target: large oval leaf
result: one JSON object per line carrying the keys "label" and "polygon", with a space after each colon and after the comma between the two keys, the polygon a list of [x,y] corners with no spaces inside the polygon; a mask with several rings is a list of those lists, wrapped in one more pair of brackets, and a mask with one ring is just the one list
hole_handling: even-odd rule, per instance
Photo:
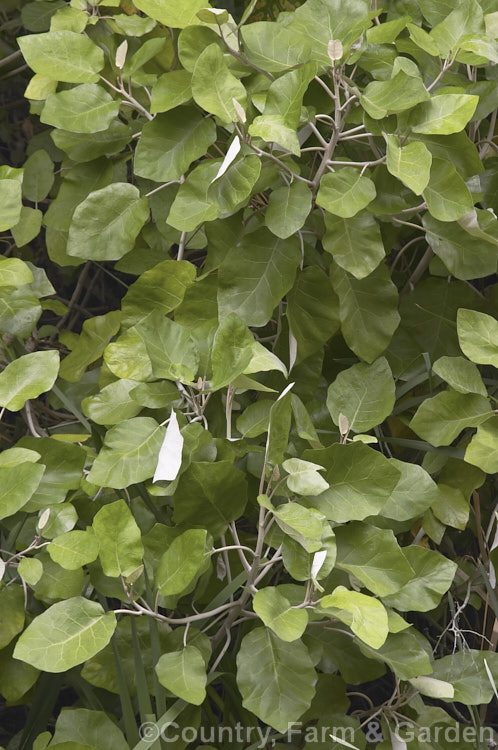
{"label": "large oval leaf", "polygon": [[120,102],[112,99],[109,93],[97,84],[83,84],[74,88],[54,94],[48,97],[40,118],[42,122],[67,131],[77,133],[94,133],[107,130],[110,124],[119,112]]}
{"label": "large oval leaf", "polygon": [[30,664],[43,671],[55,673],[66,671],[92,657],[108,644],[116,626],[116,618],[113,612],[105,612],[100,604],[77,596],[55,604],[34,619],[18,640],[13,657]]}
{"label": "large oval leaf", "polygon": [[106,486],[120,489],[152,477],[154,473],[165,430],[159,426],[155,420],[149,417],[137,417],[120,423],[114,426],[107,432],[103,446],[93,465],[87,480],[99,486]]}
{"label": "large oval leaf", "polygon": [[183,650],[164,654],[160,658],[155,668],[160,683],[175,695],[189,703],[200,705],[206,697],[206,670],[204,660],[199,648],[188,644]]}
{"label": "large oval leaf", "polygon": [[[243,638],[237,657],[237,684],[242,695],[244,707],[256,714],[260,719],[280,732],[286,732],[289,724],[297,720],[309,707],[315,691],[314,686],[316,675],[307,647],[299,640],[290,644],[281,640],[268,629],[259,626]],[[259,668],[254,669],[256,663]]]}
{"label": "large oval leaf", "polygon": [[137,188],[127,183],[113,183],[106,187],[93,192],[76,208],[71,223],[66,251],[71,256],[95,260],[117,260],[133,249],[136,237],[149,217],[147,198],[141,198]]}
{"label": "large oval leaf", "polygon": [[57,377],[60,359],[57,351],[43,351],[27,354],[11,362],[0,374],[0,406],[13,411],[18,411],[23,408],[27,400],[35,398],[52,387]]}
{"label": "large oval leaf", "polygon": [[93,521],[93,529],[99,545],[99,555],[104,575],[111,577],[128,576],[140,567],[144,550],[140,530],[130,510],[124,500],[120,500],[104,505],[95,515]]}
{"label": "large oval leaf", "polygon": [[24,57],[29,66],[39,75],[59,81],[74,83],[95,82],[100,78],[98,74],[104,65],[104,52],[86,36],[67,30],[63,30],[40,34],[34,34],[19,38],[18,42]]}

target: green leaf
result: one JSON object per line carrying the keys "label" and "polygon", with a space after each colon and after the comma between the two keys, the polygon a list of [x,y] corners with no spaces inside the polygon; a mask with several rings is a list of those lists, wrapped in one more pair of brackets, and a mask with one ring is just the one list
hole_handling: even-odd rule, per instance
{"label": "green leaf", "polygon": [[294,11],[291,21],[287,26],[291,31],[298,33],[312,43],[312,57],[319,62],[321,66],[330,67],[330,59],[328,53],[328,44],[330,40],[340,40],[346,53],[351,44],[358,39],[371,24],[368,4],[360,0],[349,0],[345,2],[341,0],[329,0],[325,3],[321,0],[310,0]]}
{"label": "green leaf", "polygon": [[246,236],[236,248],[229,254],[220,266],[218,301],[221,316],[236,312],[249,326],[263,326],[268,322],[275,307],[292,286],[296,269],[301,259],[299,241],[295,238],[284,240],[276,239],[267,229],[261,229]]}
{"label": "green leaf", "polygon": [[129,378],[138,381],[142,381],[153,380],[152,367],[144,342],[136,328],[132,327],[123,334],[120,335],[116,342],[109,344],[104,351],[104,361],[111,372],[119,378]]}
{"label": "green leaf", "polygon": [[99,553],[99,542],[96,536],[88,530],[82,531],[78,530],[74,530],[55,537],[53,541],[48,545],[47,550],[52,560],[66,570],[75,570],[95,560]]}
{"label": "green leaf", "polygon": [[50,31],[69,30],[79,33],[83,31],[86,27],[88,18],[85,12],[75,7],[66,7],[61,8],[52,16],[50,27]]}
{"label": "green leaf", "polygon": [[410,545],[403,550],[405,557],[414,570],[413,580],[409,581],[398,591],[384,598],[386,604],[402,611],[428,611],[434,609],[439,603],[442,597],[450,587],[457,569],[457,564],[447,559],[438,553],[416,545]]}
{"label": "green leaf", "polygon": [[387,135],[387,148],[386,152],[387,158],[387,168],[391,174],[398,179],[412,191],[419,195],[425,190],[429,182],[431,170],[432,156],[426,145],[418,140],[400,148],[399,139],[392,135]]}
{"label": "green leaf", "polygon": [[25,97],[37,101],[41,101],[45,100],[47,96],[55,92],[57,88],[57,81],[47,77],[34,74],[25,90]]}
{"label": "green leaf", "polygon": [[86,36],[72,31],[63,30],[40,34],[34,34],[18,38],[18,44],[28,65],[39,75],[59,81],[74,83],[96,83],[99,79],[99,72],[104,66],[104,52]]}
{"label": "green leaf", "polygon": [[228,22],[229,18],[228,12],[226,9],[210,8],[205,7],[197,12],[197,17],[202,21],[209,24],[215,24],[222,25]]}
{"label": "green leaf", "polygon": [[100,604],[77,596],[55,604],[33,620],[18,640],[14,652],[14,657],[47,672],[64,672],[91,657],[108,644],[116,626],[116,619],[113,612],[105,613]]}
{"label": "green leaf", "polygon": [[185,181],[180,186],[167,218],[167,223],[180,231],[193,231],[199,224],[216,219],[219,214],[220,208],[216,200],[216,196],[212,194],[210,187],[219,170],[220,164],[219,160],[206,160],[192,170]]}
{"label": "green leaf", "polygon": [[398,591],[410,580],[414,577],[414,571],[398,544],[392,531],[388,529],[380,529],[370,525],[354,522],[335,529],[337,541],[337,567],[354,575],[370,590],[378,596],[385,597]]}
{"label": "green leaf", "polygon": [[9,364],[0,374],[0,406],[13,411],[18,411],[23,408],[27,400],[36,398],[41,394],[51,389],[57,377],[59,369],[59,355],[56,350],[35,352],[21,356]]}
{"label": "green leaf", "polygon": [[37,237],[40,231],[43,218],[42,212],[38,209],[22,206],[18,224],[11,228],[12,235],[18,248],[23,247]]}
{"label": "green leaf", "polygon": [[310,82],[316,74],[317,68],[315,62],[309,62],[294,70],[279,77],[271,83],[267,95],[263,112],[263,116],[274,116],[281,117],[286,127],[294,130],[298,127],[301,117],[302,100]]}
{"label": "green leaf", "polygon": [[274,402],[268,399],[261,399],[256,402],[249,405],[237,419],[236,423],[237,429],[243,437],[250,438],[256,437],[268,431],[270,415],[270,410]]}
{"label": "green leaf", "polygon": [[163,654],[160,658],[155,668],[160,683],[175,695],[188,703],[201,706],[206,696],[206,668],[201,652],[194,646],[188,645],[180,651]]}
{"label": "green leaf", "polygon": [[498,321],[489,315],[473,310],[461,308],[458,312],[457,319],[458,340],[463,353],[472,361],[478,364],[488,364],[498,367]]}
{"label": "green leaf", "polygon": [[253,341],[251,348],[251,358],[249,363],[244,370],[244,374],[248,374],[264,372],[275,370],[281,372],[286,379],[288,375],[287,369],[281,360],[258,341]]}
{"label": "green leaf", "polygon": [[253,600],[253,609],[266,626],[272,630],[281,641],[290,642],[297,640],[302,636],[308,623],[308,614],[305,609],[292,607],[290,602],[277,587],[265,587],[257,592]]}
{"label": "green leaf", "polygon": [[70,159],[77,162],[88,162],[99,157],[120,152],[130,140],[131,134],[129,127],[118,120],[111,122],[105,130],[87,135],[80,133],[75,133],[64,130],[56,130],[51,133],[51,138],[59,149],[66,152]]}
{"label": "green leaf", "polygon": [[[321,549],[313,553],[309,553],[301,543],[290,536],[285,536],[282,542],[282,548],[283,564],[288,573],[297,581],[316,581],[326,579],[334,567],[336,559],[336,547],[335,536],[329,524],[323,524],[321,542]],[[320,563],[319,570],[316,563],[317,559]]]}
{"label": "green leaf", "polygon": [[398,295],[396,288],[392,282],[387,267],[382,263],[368,277],[358,280],[337,266],[331,268],[331,280],[333,288],[339,298],[339,310],[342,332],[348,346],[360,357],[368,362],[374,361],[387,347],[401,320],[397,310]]}
{"label": "green leaf", "polygon": [[181,4],[173,0],[137,0],[135,6],[149,16],[160,22],[162,25],[174,28],[183,28],[199,22],[196,12],[207,5],[206,0],[182,0]]}
{"label": "green leaf", "polygon": [[61,442],[53,438],[37,438],[29,436],[24,438],[18,443],[21,447],[34,450],[41,454],[41,461],[46,467],[41,482],[29,502],[29,510],[34,511],[63,502],[69,489],[79,489],[83,473],[83,469],[87,455],[85,450],[78,446]]}
{"label": "green leaf", "polygon": [[[300,641],[294,641],[291,645],[281,640],[268,629],[257,627],[243,638],[237,657],[237,684],[243,699],[243,706],[277,731],[286,732],[290,722],[296,721],[309,707],[315,691],[313,684],[316,678],[316,674],[306,646]],[[253,670],[256,662],[260,667],[258,671]]]}
{"label": "green leaf", "polygon": [[307,451],[302,455],[306,460],[313,459],[328,469],[325,478],[331,487],[308,502],[329,519],[338,523],[342,523],[352,520],[360,520],[379,513],[395,488],[400,477],[399,470],[379,452],[359,442],[355,442],[347,445],[335,444],[324,450]]}
{"label": "green leaf", "polygon": [[84,414],[98,424],[107,425],[112,425],[134,417],[142,410],[142,406],[131,397],[130,393],[137,385],[136,381],[128,379],[121,379],[106,385],[97,395],[88,397],[82,401],[82,410]]}
{"label": "green leaf", "polygon": [[0,520],[13,515],[27,503],[36,491],[40,483],[45,470],[45,466],[27,461],[11,467],[0,467]]}
{"label": "green leaf", "polygon": [[309,40],[299,35],[294,33],[282,24],[261,21],[251,23],[242,27],[241,32],[245,53],[250,61],[262,69],[272,73],[277,73],[286,71],[309,60],[311,56],[311,45]]}
{"label": "green leaf", "polygon": [[19,286],[32,283],[33,281],[33,274],[30,268],[25,262],[18,258],[10,258],[0,257],[0,286]]}
{"label": "green leaf", "polygon": [[134,169],[136,175],[159,182],[178,180],[187,170],[191,163],[204,155],[209,147],[216,140],[216,128],[212,118],[205,118],[193,108],[178,107],[167,114],[157,115],[153,121],[145,124],[135,152]]}
{"label": "green leaf", "polygon": [[448,57],[451,51],[456,51],[460,46],[460,42],[465,35],[482,31],[484,30],[483,14],[481,6],[474,0],[464,0],[439,23],[435,25],[430,35],[432,40],[436,43],[439,53],[441,57]]}
{"label": "green leaf", "polygon": [[473,465],[478,467],[487,473],[492,474],[498,472],[498,417],[494,416],[479,426],[476,433],[473,437],[465,452],[465,461]]}
{"label": "green leaf", "polygon": [[486,276],[495,272],[498,256],[496,245],[483,238],[464,232],[459,224],[439,221],[426,212],[422,219],[426,234],[427,241],[435,253],[442,261],[451,274],[460,279],[472,279]]}
{"label": "green leaf", "polygon": [[339,425],[339,417],[341,413],[347,417],[350,429],[358,433],[365,432],[382,423],[392,411],[395,401],[395,385],[389,365],[386,358],[382,357],[371,364],[359,363],[341,372],[329,387],[327,394],[327,406],[335,424]]}
{"label": "green leaf", "polygon": [[389,633],[387,612],[383,604],[373,597],[354,591],[349,591],[343,586],[338,586],[332,594],[323,597],[320,602],[320,608],[328,610],[332,608],[339,619],[347,624],[356,635],[373,648],[380,648],[384,643]]}
{"label": "green leaf", "polygon": [[[492,41],[483,34],[479,35],[477,34],[473,35],[469,34],[462,37],[460,43],[460,49],[466,52],[472,53],[472,57],[476,56],[492,62],[494,64],[498,63],[498,46],[496,41]],[[464,56],[467,58],[471,56]]]}
{"label": "green leaf", "polygon": [[21,16],[22,22],[26,29],[33,32],[49,31],[52,17],[64,4],[58,0],[54,2],[29,3],[22,9]]}
{"label": "green leaf", "polygon": [[5,468],[9,468],[24,462],[35,463],[41,458],[41,454],[35,451],[16,446],[13,448],[3,450],[0,454],[0,467]]}
{"label": "green leaf", "polygon": [[291,403],[293,415],[297,433],[303,439],[307,440],[313,448],[320,448],[321,446],[319,438],[310,416],[301,399],[294,394],[291,394]]}
{"label": "green leaf", "polygon": [[381,44],[392,43],[406,26],[410,20],[410,16],[402,16],[390,21],[385,22],[379,25],[375,25],[366,30],[366,37],[369,44]]}
{"label": "green leaf", "polygon": [[470,236],[475,237],[490,243],[497,247],[498,245],[498,221],[489,210],[478,209],[474,209],[458,221],[459,226],[465,230]]}
{"label": "green leaf", "polygon": [[452,684],[444,681],[425,676],[421,676],[410,679],[410,684],[423,695],[438,699],[453,699],[454,695],[454,688]]}
{"label": "green leaf", "polygon": [[84,321],[81,334],[71,342],[72,351],[63,360],[60,367],[60,377],[70,382],[76,382],[80,380],[88,365],[100,358],[110,339],[117,333],[120,323],[120,311],[113,311],[103,315],[88,319]]}
{"label": "green leaf", "polygon": [[180,33],[178,39],[178,53],[179,59],[183,67],[189,72],[193,72],[197,60],[202,51],[208,46],[213,43],[217,43],[223,51],[226,49],[220,36],[212,29],[205,26],[194,26],[190,25],[183,29]]}
{"label": "green leaf", "polygon": [[14,336],[21,336],[25,338],[29,336],[42,313],[42,309],[38,297],[33,294],[28,286],[22,286],[14,290],[10,289],[0,289],[0,332],[10,334]]}
{"label": "green leaf", "polygon": [[54,182],[53,165],[52,160],[45,150],[39,149],[30,155],[25,164],[22,185],[23,196],[33,202],[41,201],[46,198]]}
{"label": "green leaf", "polygon": [[319,470],[323,470],[324,467],[314,463],[295,458],[285,460],[282,465],[284,469],[290,475],[287,479],[287,485],[292,492],[302,495],[314,496],[319,494],[329,488],[328,484],[318,472]]}
{"label": "green leaf", "polygon": [[159,427],[158,423],[150,417],[137,417],[117,424],[107,431],[103,445],[87,477],[88,481],[99,486],[105,486],[120,489],[152,477],[157,464],[157,459],[164,435],[164,428]]}
{"label": "green leaf", "polygon": [[199,364],[199,355],[187,329],[163,315],[159,310],[153,310],[136,328],[145,346],[152,365],[152,370],[155,377],[176,381],[190,382],[194,380]]}
{"label": "green leaf", "polygon": [[0,179],[0,193],[2,197],[2,202],[0,208],[0,231],[5,231],[10,229],[18,224],[20,218],[22,206],[22,192],[21,185],[17,180],[9,179]]}
{"label": "green leaf", "polygon": [[[43,528],[43,534],[44,538],[49,539],[53,538],[68,531],[73,529],[78,519],[78,516],[75,507],[69,503],[63,503],[59,505],[51,506],[47,523]],[[44,510],[39,513],[40,519],[45,511]]]}
{"label": "green leaf", "polygon": [[361,175],[361,171],[353,167],[343,167],[333,173],[328,172],[322,178],[316,200],[317,204],[330,213],[345,218],[349,218],[354,216],[371,202],[376,196],[375,186],[371,179]]}
{"label": "green leaf", "polygon": [[451,386],[451,388],[461,393],[472,393],[487,397],[487,391],[481,377],[478,369],[473,363],[462,357],[451,357],[443,356],[434,363],[432,368],[435,373]]}
{"label": "green leaf", "polygon": [[477,106],[479,98],[473,95],[445,93],[437,96],[433,96],[429,100],[418,105],[411,115],[409,123],[412,131],[416,133],[446,135],[459,132],[465,127],[472,117]]}
{"label": "green leaf", "polygon": [[300,156],[300,146],[295,129],[288,126],[285,121],[282,115],[277,114],[275,115],[264,115],[256,117],[248,128],[249,135],[258,137],[269,143],[273,142],[297,156]]}
{"label": "green leaf", "polygon": [[331,254],[338,265],[356,278],[361,279],[367,276],[375,270],[385,256],[385,251],[378,223],[370,213],[363,211],[350,218],[343,218],[327,213],[325,217],[325,223],[326,231],[322,241],[324,249]]}
{"label": "green leaf", "polygon": [[24,599],[24,594],[22,586],[15,584],[7,587],[3,585],[0,591],[0,649],[4,648],[14,639],[17,634],[23,630],[25,620]]}
{"label": "green leaf", "polygon": [[131,398],[142,406],[150,408],[161,408],[167,405],[171,404],[176,406],[181,397],[175,384],[165,381],[160,381],[152,383],[142,383],[138,385],[134,383],[135,387],[130,392]]}
{"label": "green leaf", "polygon": [[[52,746],[59,747],[63,746],[63,750],[79,750],[80,746],[87,748],[93,746],[102,750],[119,750],[126,745],[124,736],[113,720],[103,711],[92,710],[81,708],[63,708],[58,716],[53,737],[51,742]],[[72,743],[78,746],[73,747]]]}
{"label": "green leaf", "polygon": [[77,206],[72,218],[66,251],[68,255],[93,260],[117,260],[133,249],[136,238],[150,215],[146,197],[141,198],[138,189],[132,184],[116,182],[108,186],[90,193],[86,199]]}
{"label": "green leaf", "polygon": [[229,523],[237,518],[243,513],[247,500],[247,487],[245,475],[237,469],[228,461],[218,461],[214,463],[203,461],[193,463],[180,477],[174,497],[175,502],[174,523],[201,526],[206,529],[216,538],[224,533]]}
{"label": "green leaf", "polygon": [[375,119],[381,119],[389,115],[410,109],[416,105],[426,101],[430,98],[421,78],[411,76],[401,70],[388,81],[373,81],[366,86],[360,98],[361,105],[370,116]]}
{"label": "green leaf", "polygon": [[402,632],[389,634],[383,646],[376,650],[363,643],[359,644],[361,650],[366,656],[386,663],[399,679],[408,680],[423,675],[431,674],[433,669],[430,657],[427,651],[428,645],[426,640],[416,631],[409,630]]}
{"label": "green leaf", "polygon": [[285,186],[278,188],[271,193],[265,215],[265,223],[272,233],[283,239],[289,237],[302,227],[311,209],[312,195],[305,183],[296,180],[289,187]]}
{"label": "green leaf", "polygon": [[271,504],[266,498],[266,496],[259,496],[259,501],[271,510],[276,520],[278,525],[284,533],[288,535],[309,553],[317,552],[322,546],[322,538],[324,530],[324,517],[320,512],[313,508],[309,509],[295,502],[285,503],[275,508]]}
{"label": "green leaf", "polygon": [[404,521],[421,516],[429,508],[441,498],[438,487],[427,472],[420,466],[393,458],[389,461],[401,472],[401,476],[386,503],[382,508],[382,516],[399,521]]}
{"label": "green leaf", "polygon": [[196,278],[196,271],[195,266],[187,261],[164,260],[143,273],[136,282],[131,285],[121,302],[122,314],[121,320],[124,327],[135,325],[145,318],[149,312],[157,310],[165,314],[169,313],[180,305],[187,290]]}
{"label": "green leaf", "polygon": [[222,52],[218,45],[214,43],[205,48],[198,58],[193,71],[191,89],[193,98],[197,104],[205,110],[217,116],[223,122],[228,123],[238,120],[232,99],[236,99],[244,109],[246,105],[246,92],[243,85],[230,71],[224,60]]}
{"label": "green leaf", "polygon": [[160,112],[165,112],[189,101],[192,96],[191,86],[192,74],[185,70],[176,70],[164,74],[159,77],[151,92],[151,103],[150,112],[153,114]]}
{"label": "green leaf", "polygon": [[410,423],[410,427],[415,433],[435,446],[448,445],[467,427],[476,427],[487,420],[493,413],[488,400],[480,395],[469,393],[464,394],[453,391],[445,391],[422,402]]}
{"label": "green leaf", "polygon": [[52,94],[47,99],[40,118],[43,123],[74,133],[94,133],[107,130],[113,119],[118,115],[121,102],[114,100],[111,96],[102,86],[95,84],[82,84],[71,89]]}
{"label": "green leaf", "polygon": [[337,299],[330,287],[330,281],[322,270],[315,266],[310,266],[298,272],[296,283],[287,295],[287,317],[290,330],[297,342],[297,363],[320,349],[327,340],[337,331],[339,324]]}
{"label": "green leaf", "polygon": [[[39,675],[39,671],[29,665],[12,658],[13,644],[0,651],[0,692],[5,699],[10,704],[19,702],[35,683]],[[37,750],[36,741],[33,745],[33,749]]]}
{"label": "green leaf", "polygon": [[281,463],[288,448],[289,436],[291,424],[292,406],[292,395],[289,391],[293,384],[290,384],[278,398],[271,408],[265,459],[267,463],[275,466]]}
{"label": "green leaf", "polygon": [[483,165],[479,157],[478,151],[475,145],[471,142],[466,133],[464,131],[449,135],[421,135],[417,137],[417,141],[420,140],[426,144],[433,156],[451,160],[463,178],[467,180],[474,175],[483,172]]}
{"label": "green leaf", "polygon": [[466,705],[480,705],[489,703],[494,696],[493,686],[484,663],[486,661],[491,675],[496,685],[498,681],[498,655],[494,651],[469,649],[464,651],[458,651],[454,654],[435,660],[433,678],[448,682],[454,686],[453,700]]}
{"label": "green leaf", "polygon": [[432,38],[429,33],[420,27],[413,23],[408,23],[407,26],[412,41],[426,53],[433,56],[438,56],[438,47],[436,43]]}
{"label": "green leaf", "polygon": [[28,585],[35,586],[38,582],[43,574],[43,563],[36,557],[32,558],[24,557],[19,561],[18,572],[21,577]]}
{"label": "green leaf", "polygon": [[474,203],[471,193],[451,162],[435,157],[432,162],[429,182],[423,193],[429,211],[432,216],[442,222],[448,222],[457,220],[474,209]]}
{"label": "green leaf", "polygon": [[144,551],[141,539],[140,530],[129,508],[124,500],[118,500],[102,507],[94,516],[92,526],[99,548],[99,556],[103,571],[106,576],[113,577],[128,576],[141,566]]}
{"label": "green leaf", "polygon": [[207,197],[216,203],[221,218],[228,217],[237,211],[247,202],[260,175],[261,169],[261,159],[253,154],[236,160],[230,164],[222,176],[214,181],[208,190]]}
{"label": "green leaf", "polygon": [[156,574],[156,583],[160,592],[164,597],[179,594],[187,588],[195,578],[204,562],[207,532],[202,529],[189,529],[173,540],[171,544],[160,559]]}
{"label": "green leaf", "polygon": [[214,337],[211,357],[212,361],[213,376],[210,385],[213,390],[221,388],[232,382],[247,369],[253,357],[254,338],[247,326],[235,313],[231,313],[221,320]]}

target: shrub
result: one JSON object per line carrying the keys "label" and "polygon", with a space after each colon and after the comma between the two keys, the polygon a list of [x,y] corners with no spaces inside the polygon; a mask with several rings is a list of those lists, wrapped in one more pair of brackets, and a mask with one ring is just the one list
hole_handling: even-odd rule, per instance
{"label": "shrub", "polygon": [[[498,681],[494,474],[498,467],[496,272],[498,253],[496,124],[498,11],[497,1],[389,0],[381,11],[364,0],[308,0],[277,13],[275,4],[214,9],[202,0],[70,0],[11,4],[5,46],[16,32],[26,68],[12,46],[4,62],[4,87],[26,82],[30,137],[23,157],[5,120],[3,138],[10,143],[11,161],[1,167],[0,330],[3,336],[0,393],[5,449],[0,456],[1,575],[0,688],[14,727],[9,748],[144,748],[209,746],[257,747],[276,739],[279,747],[364,747],[385,738],[381,747],[409,747],[416,747],[447,748],[451,730],[462,748],[477,746],[464,730],[492,732],[497,713],[487,711]],[[175,743],[158,736],[169,721],[177,731]]]}

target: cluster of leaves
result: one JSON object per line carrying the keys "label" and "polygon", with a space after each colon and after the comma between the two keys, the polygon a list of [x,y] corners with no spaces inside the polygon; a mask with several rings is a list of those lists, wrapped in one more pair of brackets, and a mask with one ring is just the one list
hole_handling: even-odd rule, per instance
{"label": "cluster of leaves", "polygon": [[[0,692],[10,706],[26,706],[25,724],[8,748],[162,748],[139,739],[137,725],[146,721],[192,726],[267,726],[280,747],[315,747],[316,743],[285,739],[287,725],[352,727],[358,749],[367,746],[362,728],[374,715],[382,723],[386,749],[400,719],[422,728],[494,724],[487,710],[498,681],[494,473],[498,470],[498,336],[496,278],[498,254],[498,163],[495,130],[498,101],[498,0],[386,0],[381,10],[366,0],[307,0],[269,20],[254,20],[255,0],[236,20],[226,9],[208,7],[205,0],[44,0],[22,4],[19,47],[28,68],[25,95],[35,127],[25,163],[0,166],[0,221],[5,253],[0,259],[1,411],[6,449],[0,454]],[[104,275],[125,289],[118,310],[106,303],[98,316],[88,312],[86,290]],[[74,285],[71,300],[62,301],[52,282]],[[396,748],[425,749],[427,744],[396,739]],[[333,737],[319,747],[339,748]],[[60,695],[68,709],[54,709]]]}

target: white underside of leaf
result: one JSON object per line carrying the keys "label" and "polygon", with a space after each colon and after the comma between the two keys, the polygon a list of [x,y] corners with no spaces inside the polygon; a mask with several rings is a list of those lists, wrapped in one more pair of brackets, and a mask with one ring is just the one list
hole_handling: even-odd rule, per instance
{"label": "white underside of leaf", "polygon": [[180,432],[176,414],[173,409],[163,442],[159,453],[157,465],[153,479],[153,483],[162,480],[173,481],[177,476],[181,466],[184,439]]}

